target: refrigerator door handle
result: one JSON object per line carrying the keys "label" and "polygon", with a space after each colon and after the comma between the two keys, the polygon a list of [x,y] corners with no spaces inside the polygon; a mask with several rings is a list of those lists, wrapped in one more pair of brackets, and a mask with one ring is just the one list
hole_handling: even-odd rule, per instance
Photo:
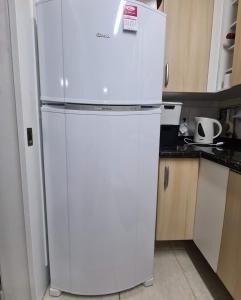
{"label": "refrigerator door handle", "polygon": [[54,105],[44,104],[43,106],[42,104],[41,111],[43,112],[47,112],[60,113],[64,113],[65,111],[65,106],[63,105]]}
{"label": "refrigerator door handle", "polygon": [[108,106],[98,105],[100,106],[92,105],[81,105],[69,104],[65,104],[66,113],[83,114],[87,114],[108,115],[129,115],[129,114],[133,115],[146,114],[160,114],[161,110],[160,106]]}

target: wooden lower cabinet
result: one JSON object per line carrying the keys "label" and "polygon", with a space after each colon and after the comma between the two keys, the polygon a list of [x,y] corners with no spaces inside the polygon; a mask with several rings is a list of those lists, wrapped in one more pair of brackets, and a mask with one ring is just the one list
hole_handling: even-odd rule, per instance
{"label": "wooden lower cabinet", "polygon": [[221,246],[218,265],[218,270],[217,272],[220,278],[235,300],[241,300],[241,175],[231,171],[229,178],[227,194],[227,198],[224,221],[222,237]]}
{"label": "wooden lower cabinet", "polygon": [[180,158],[176,159],[160,159],[158,193],[157,216],[156,239],[157,241],[168,240],[189,240],[193,239],[193,230],[195,213],[197,185],[198,177],[199,159],[185,159]]}

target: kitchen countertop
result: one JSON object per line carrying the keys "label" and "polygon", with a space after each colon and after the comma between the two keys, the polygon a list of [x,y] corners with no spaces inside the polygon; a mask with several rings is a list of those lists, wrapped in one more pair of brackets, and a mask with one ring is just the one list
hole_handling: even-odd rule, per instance
{"label": "kitchen countertop", "polygon": [[185,146],[167,147],[160,147],[160,158],[204,158],[214,162],[218,163],[227,167],[237,172],[241,173],[241,148],[240,150],[223,147],[213,147],[199,146],[195,146],[183,145]]}

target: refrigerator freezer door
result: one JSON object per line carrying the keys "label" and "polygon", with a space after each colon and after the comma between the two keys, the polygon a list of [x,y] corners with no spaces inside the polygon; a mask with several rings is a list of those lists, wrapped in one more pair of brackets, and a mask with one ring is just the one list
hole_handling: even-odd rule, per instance
{"label": "refrigerator freezer door", "polygon": [[[165,16],[161,13],[139,2],[119,0],[90,0],[86,1],[72,0],[65,0],[63,3],[63,14],[64,66],[66,81],[66,102],[77,103],[102,104],[118,104],[122,105],[129,104],[160,104],[162,93],[163,60],[165,33]],[[124,30],[124,19],[130,16],[125,15],[126,11],[126,6],[136,9],[136,22],[132,29],[137,27],[137,31]]]}
{"label": "refrigerator freezer door", "polygon": [[38,40],[39,61],[40,79],[40,88],[41,100],[48,101],[64,102],[64,85],[63,62],[62,28],[62,20],[61,1],[57,0],[52,0],[50,1],[39,1],[37,4],[37,18]]}
{"label": "refrigerator freezer door", "polygon": [[[152,278],[154,250],[154,242],[158,165],[160,109],[150,111],[120,112],[66,110],[62,115],[45,108],[43,112],[44,150],[45,164],[46,180],[55,183],[46,187],[50,246],[51,286],[55,288],[76,294],[89,295],[109,294],[130,288]],[[66,136],[66,157],[62,152],[56,140],[62,139]],[[64,116],[66,126],[58,126]],[[46,121],[52,121],[50,129]],[[64,179],[67,173],[67,185]]]}

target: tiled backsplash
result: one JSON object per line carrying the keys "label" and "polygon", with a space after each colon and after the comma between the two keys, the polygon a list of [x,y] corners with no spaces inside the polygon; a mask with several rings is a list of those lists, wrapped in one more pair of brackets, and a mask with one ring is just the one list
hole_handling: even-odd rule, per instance
{"label": "tiled backsplash", "polygon": [[220,112],[219,117],[221,122],[223,126],[223,131],[222,136],[230,138],[241,139],[241,99],[235,99],[233,100],[229,100],[225,101],[220,104]]}
{"label": "tiled backsplash", "polygon": [[[196,117],[207,117],[216,119],[220,120],[223,126],[223,132],[221,136],[231,138],[241,139],[241,98],[239,98],[224,100],[219,99],[216,101],[213,99],[208,100],[205,94],[202,100],[190,99],[186,100],[180,99],[175,99],[175,97],[167,99],[164,101],[173,102],[182,102],[183,105],[180,122],[182,123],[185,118],[187,124],[190,131],[190,136],[193,133],[195,124],[193,119]],[[240,118],[232,118],[239,113],[240,111]]]}
{"label": "tiled backsplash", "polygon": [[181,116],[180,122],[182,123],[185,119],[187,123],[190,130],[191,135],[194,130],[194,118],[197,117],[206,117],[218,119],[219,115],[219,108],[216,102],[209,103],[211,102],[207,101],[185,101],[185,100],[181,102],[183,102],[183,106]]}
{"label": "tiled backsplash", "polygon": [[181,118],[181,122],[185,117],[188,122],[192,122],[193,121],[195,117],[208,117],[217,119],[219,115],[219,110],[217,107],[201,106],[187,106],[184,104],[182,111]]}

